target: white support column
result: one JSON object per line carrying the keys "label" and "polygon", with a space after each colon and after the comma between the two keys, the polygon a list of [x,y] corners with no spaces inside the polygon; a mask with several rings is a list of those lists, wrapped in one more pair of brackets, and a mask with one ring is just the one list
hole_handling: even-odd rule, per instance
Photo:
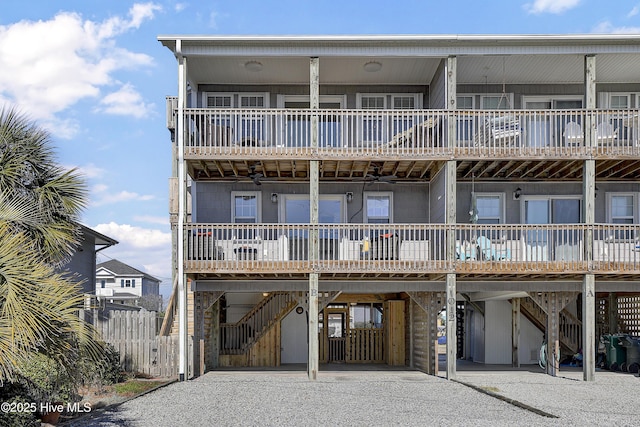
{"label": "white support column", "polygon": [[[583,276],[582,306],[583,377],[584,381],[594,381],[595,377],[596,338],[595,333],[595,277],[593,273],[588,273]],[[592,226],[595,222],[595,178],[596,172],[595,159],[584,160],[583,171],[583,213],[585,224]],[[585,99],[586,108],[590,111],[596,108],[596,57],[592,55],[586,55],[584,61]],[[584,238],[585,257],[591,272],[593,263],[593,229],[587,229]],[[585,136],[584,140],[587,147],[596,147],[593,115],[588,114],[585,125]]]}
{"label": "white support column", "polygon": [[[456,311],[457,307],[456,302],[456,273],[448,273],[446,277],[446,330],[447,342],[446,346],[447,364],[447,379],[455,379],[457,355],[456,348],[457,344]],[[457,196],[456,187],[456,174],[457,162],[453,160],[448,160],[445,166],[446,194],[445,199],[445,223],[450,226],[447,231],[446,248],[446,259],[452,266],[455,259],[455,246],[456,200]],[[454,111],[456,107],[457,91],[457,58],[453,56],[447,58],[446,73],[446,90],[447,110]],[[447,145],[451,148],[455,146],[456,139],[455,124],[455,118],[453,114],[449,114],[448,119]]]}
{"label": "white support column", "polygon": [[184,271],[184,226],[186,219],[186,189],[187,181],[184,160],[185,124],[184,110],[186,106],[187,76],[187,59],[181,55],[181,40],[176,40],[176,50],[178,62],[178,128],[177,132],[178,160],[177,165],[179,186],[178,195],[179,199],[177,229],[177,276],[179,340],[179,381],[186,381],[188,377],[188,354],[189,350],[188,339],[187,281]]}
{"label": "white support column", "polygon": [[[309,234],[309,258],[313,271],[309,276],[308,312],[309,316],[308,329],[309,334],[308,359],[308,377],[312,380],[316,379],[319,366],[318,319],[318,280],[319,276],[317,272],[319,257],[319,236],[317,227],[311,230]],[[313,56],[310,60],[310,107],[312,111],[311,120],[311,148],[315,153],[318,148],[318,114],[313,112],[319,108],[319,58]],[[319,160],[311,160],[309,176],[310,180],[310,224],[315,227],[318,223],[319,193]]]}

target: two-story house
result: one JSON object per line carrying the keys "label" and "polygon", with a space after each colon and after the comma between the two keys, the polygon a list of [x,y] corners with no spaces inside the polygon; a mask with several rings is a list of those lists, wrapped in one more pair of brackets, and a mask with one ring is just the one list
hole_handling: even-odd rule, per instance
{"label": "two-story house", "polygon": [[160,280],[146,273],[132,267],[115,259],[114,259],[96,265],[96,289],[95,293],[97,297],[111,303],[126,305],[139,306],[151,311],[158,311],[162,310],[162,298],[159,291]]}
{"label": "two-story house", "polygon": [[96,271],[96,260],[98,252],[119,243],[116,240],[98,232],[82,224],[77,224],[78,230],[78,244],[73,253],[69,261],[58,269],[59,272],[71,276],[73,280],[79,282],[82,287],[82,293],[90,295],[95,293]]}
{"label": "two-story house", "polygon": [[[171,218],[174,240],[175,287],[166,319],[181,337],[180,378],[191,376],[186,366],[204,359],[205,370],[223,366],[270,366],[306,362],[310,379],[316,378],[321,363],[379,363],[406,366],[433,373],[437,370],[437,313],[446,312],[446,376],[454,379],[457,359],[515,365],[537,363],[541,342],[546,342],[548,358],[584,351],[584,380],[594,380],[597,342],[601,334],[620,332],[639,333],[640,255],[640,35],[246,36],[184,36],[158,37],[177,59],[177,97],[167,97],[167,123],[172,139]],[[546,363],[547,373],[557,375],[557,363]],[[187,360],[192,339],[194,358]]]}

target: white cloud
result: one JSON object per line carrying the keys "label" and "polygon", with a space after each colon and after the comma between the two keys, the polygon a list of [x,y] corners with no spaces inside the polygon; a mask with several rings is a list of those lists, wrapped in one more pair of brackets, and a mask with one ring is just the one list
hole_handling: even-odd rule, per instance
{"label": "white cloud", "polygon": [[112,74],[118,70],[151,65],[153,61],[151,56],[133,52],[117,47],[115,37],[128,31],[136,29],[146,20],[152,19],[155,12],[162,9],[154,3],[138,3],[131,7],[127,18],[113,17],[101,22],[85,20],[77,13],[61,12],[46,21],[22,21],[8,25],[0,26],[0,99],[8,100],[18,108],[43,123],[59,136],[67,137],[77,133],[78,124],[72,121],[62,122],[54,116],[83,99],[99,96],[102,87],[113,84]]}
{"label": "white cloud", "polygon": [[154,224],[167,225],[169,222],[169,217],[167,216],[159,216],[143,215],[139,215],[132,218],[136,221],[149,223]]}
{"label": "white cloud", "polygon": [[95,178],[104,176],[106,170],[91,163],[85,165],[79,166],[68,166],[69,169],[73,168],[77,168],[79,172],[87,178]]}
{"label": "white cloud", "polygon": [[620,27],[616,27],[609,21],[602,21],[593,28],[592,32],[599,34],[636,34],[640,33],[640,27],[626,27],[624,26]]}
{"label": "white cloud", "polygon": [[97,231],[119,241],[119,244],[124,245],[132,249],[145,249],[163,247],[166,245],[170,251],[171,245],[171,233],[162,231],[157,229],[148,229],[126,224],[118,224],[114,222],[106,224],[99,224],[93,228]]}
{"label": "white cloud", "polygon": [[113,193],[109,192],[109,186],[102,184],[97,184],[92,187],[90,197],[92,206],[100,206],[124,202],[137,201],[147,201],[155,199],[155,196],[151,195],[141,195],[137,193],[124,190],[119,192]]}
{"label": "white cloud", "polygon": [[176,3],[174,7],[174,9],[176,12],[180,12],[187,8],[188,4],[183,2],[181,3]]}
{"label": "white cloud", "polygon": [[627,18],[630,18],[637,15],[640,11],[640,6],[636,5],[631,10],[627,15]]}
{"label": "white cloud", "polygon": [[544,13],[559,14],[575,7],[582,1],[580,0],[535,0],[532,4],[528,3],[524,5],[525,8],[529,13],[538,14]]}
{"label": "white cloud", "polygon": [[124,84],[118,91],[110,93],[102,98],[100,102],[100,107],[96,108],[96,111],[104,112],[109,114],[131,116],[138,118],[146,117],[152,112],[154,105],[145,103],[142,97],[131,84]]}
{"label": "white cloud", "polygon": [[209,26],[213,29],[217,29],[217,23],[218,13],[214,11],[212,11],[209,16]]}
{"label": "white cloud", "polygon": [[98,199],[91,202],[92,206],[100,206],[124,202],[133,201],[146,201],[153,200],[155,197],[152,195],[141,195],[137,193],[124,190],[116,193],[108,193],[106,192],[107,188],[106,187],[100,187],[100,193],[105,193],[101,195]]}

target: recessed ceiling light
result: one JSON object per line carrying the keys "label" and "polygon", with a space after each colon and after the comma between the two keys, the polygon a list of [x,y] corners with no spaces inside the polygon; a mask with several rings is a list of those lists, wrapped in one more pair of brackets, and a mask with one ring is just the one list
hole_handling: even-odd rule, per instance
{"label": "recessed ceiling light", "polygon": [[256,61],[249,61],[244,64],[245,68],[250,71],[254,72],[258,72],[262,70],[263,66],[264,65],[260,62]]}
{"label": "recessed ceiling light", "polygon": [[365,63],[363,67],[366,72],[377,72],[381,70],[382,66],[383,65],[379,62],[375,61],[373,61]]}

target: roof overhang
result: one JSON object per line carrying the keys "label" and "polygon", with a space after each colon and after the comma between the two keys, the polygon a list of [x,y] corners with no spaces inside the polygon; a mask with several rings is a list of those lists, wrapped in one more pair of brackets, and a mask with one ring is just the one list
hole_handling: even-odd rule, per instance
{"label": "roof overhang", "polygon": [[[411,35],[327,36],[237,36],[175,35],[159,36],[158,40],[176,55],[186,57],[189,81],[193,84],[243,84],[247,85],[290,84],[309,84],[308,57],[320,57],[320,84],[401,84],[429,85],[445,57],[458,56],[458,84],[497,84],[505,81],[510,84],[534,84],[539,82],[563,84],[579,83],[583,81],[584,55],[598,55],[598,83],[636,82],[640,61],[640,34],[611,34],[605,35],[587,34],[583,35]],[[363,64],[374,59],[382,63],[381,72],[371,73],[363,70]],[[249,62],[258,62],[263,65],[261,71],[247,70],[245,64]]]}

